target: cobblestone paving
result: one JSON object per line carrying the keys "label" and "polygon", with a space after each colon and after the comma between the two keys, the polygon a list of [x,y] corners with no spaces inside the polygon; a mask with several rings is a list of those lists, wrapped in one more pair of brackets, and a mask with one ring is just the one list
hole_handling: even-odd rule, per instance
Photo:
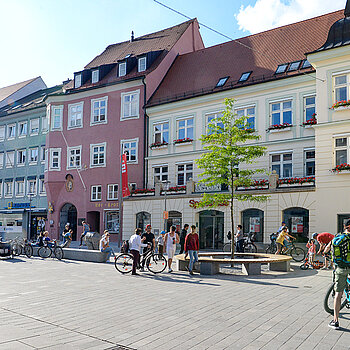
{"label": "cobblestone paving", "polygon": [[112,264],[100,264],[35,258],[29,259],[21,257],[17,259],[0,261],[0,350],[23,349],[75,349],[138,349],[143,350],[166,349],[201,349],[287,350],[291,349],[350,350],[350,310],[345,310],[341,317],[341,330],[335,331],[326,326],[331,318],[325,312],[322,305],[324,293],[331,280],[331,271],[301,271],[297,265],[293,265],[295,271],[290,273],[277,273],[265,272],[262,276],[222,275],[204,277],[199,275],[191,276],[183,272],[165,273],[156,276],[146,272],[140,276],[120,275]]}

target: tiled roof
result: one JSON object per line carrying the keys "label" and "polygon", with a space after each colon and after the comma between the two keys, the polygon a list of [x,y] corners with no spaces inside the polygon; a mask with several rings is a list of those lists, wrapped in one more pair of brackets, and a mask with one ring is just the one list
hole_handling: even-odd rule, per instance
{"label": "tiled roof", "polygon": [[[344,11],[337,11],[331,13],[242,38],[218,45],[179,56],[175,61],[162,83],[148,103],[149,106],[219,91],[239,87],[243,84],[238,82],[243,72],[253,71],[244,85],[254,84],[284,77],[312,71],[313,68],[309,68],[281,74],[275,74],[277,65],[305,59],[305,53],[315,50],[321,46],[326,41],[329,30],[333,23],[344,17]],[[222,88],[215,88],[219,79],[226,76],[230,77]],[[239,44],[248,45],[251,49]]]}
{"label": "tiled roof", "polygon": [[0,101],[2,101],[4,100],[28,84],[39,78],[37,76],[36,78],[30,79],[29,80],[14,84],[6,87],[0,88]]}

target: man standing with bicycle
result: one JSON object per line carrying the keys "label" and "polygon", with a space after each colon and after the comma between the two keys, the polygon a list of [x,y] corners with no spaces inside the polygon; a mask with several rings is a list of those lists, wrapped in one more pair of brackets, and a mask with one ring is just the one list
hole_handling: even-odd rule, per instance
{"label": "man standing with bicycle", "polygon": [[138,227],[135,231],[134,235],[131,236],[129,240],[129,245],[130,253],[131,253],[133,257],[132,274],[133,275],[139,275],[136,271],[136,269],[139,264],[141,247],[147,247],[148,245],[143,243],[141,243],[147,239],[144,236],[141,240],[140,234],[141,236],[142,230]]}

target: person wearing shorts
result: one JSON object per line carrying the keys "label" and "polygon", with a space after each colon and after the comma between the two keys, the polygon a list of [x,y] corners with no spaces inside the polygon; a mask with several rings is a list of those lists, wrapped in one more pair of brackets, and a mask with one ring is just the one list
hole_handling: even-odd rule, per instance
{"label": "person wearing shorts", "polygon": [[276,240],[277,250],[275,254],[281,254],[282,251],[284,247],[284,241],[287,237],[295,239],[296,238],[288,234],[288,228],[285,226],[284,226],[278,236]]}
{"label": "person wearing shorts", "polygon": [[172,261],[175,254],[176,248],[176,244],[180,243],[179,235],[175,232],[176,228],[175,226],[171,226],[170,231],[165,236],[164,249],[165,247],[168,257],[168,271],[170,274],[173,270],[172,269]]}

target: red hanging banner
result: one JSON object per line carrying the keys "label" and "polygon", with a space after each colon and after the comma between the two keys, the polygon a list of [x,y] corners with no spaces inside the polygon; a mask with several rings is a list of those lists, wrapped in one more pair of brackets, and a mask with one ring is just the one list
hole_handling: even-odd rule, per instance
{"label": "red hanging banner", "polygon": [[126,154],[123,154],[122,157],[121,167],[122,179],[122,194],[123,198],[126,197],[130,196],[130,193],[128,185],[128,181],[127,166],[127,159]]}

